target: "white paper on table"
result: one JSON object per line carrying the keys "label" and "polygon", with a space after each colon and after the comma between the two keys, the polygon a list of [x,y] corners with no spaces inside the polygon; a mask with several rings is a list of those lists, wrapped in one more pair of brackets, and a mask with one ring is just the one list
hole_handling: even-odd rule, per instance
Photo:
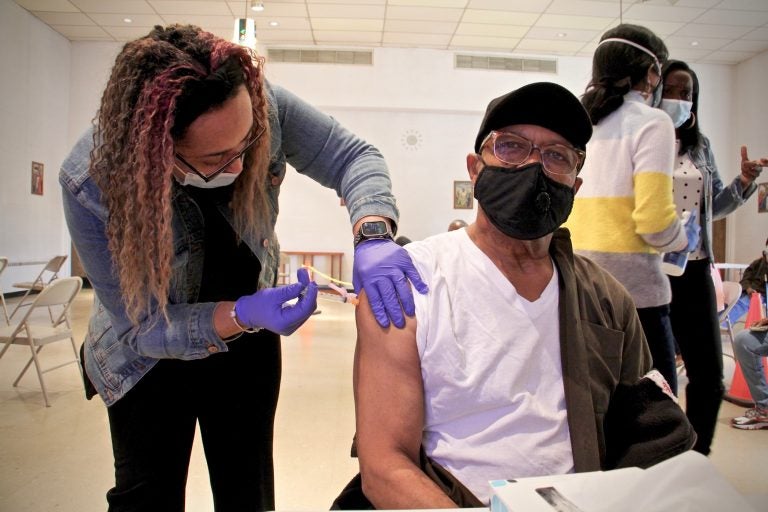
{"label": "white paper on table", "polygon": [[574,474],[518,479],[514,481],[491,481],[493,492],[491,504],[491,512],[549,512],[564,510],[550,505],[536,492],[536,488],[553,487],[565,498],[584,512],[646,511],[703,512],[720,512],[724,510],[754,511],[750,505],[718,472],[705,456],[693,451],[689,451],[647,469],[628,468],[611,471]]}

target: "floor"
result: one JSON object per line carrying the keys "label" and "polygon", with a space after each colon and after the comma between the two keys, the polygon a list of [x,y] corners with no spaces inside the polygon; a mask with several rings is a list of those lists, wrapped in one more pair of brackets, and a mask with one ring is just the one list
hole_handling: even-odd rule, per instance
{"label": "floor", "polygon": [[[78,371],[72,364],[45,375],[53,407],[45,408],[34,371],[25,375],[17,388],[11,387],[17,373],[28,357],[27,347],[12,347],[0,363],[0,510],[12,512],[41,511],[79,512],[106,509],[105,493],[112,485],[112,462],[108,428],[103,403],[99,400],[85,401]],[[319,303],[322,314],[313,316],[301,329],[283,341],[283,379],[277,418],[275,446],[277,509],[289,511],[327,510],[333,499],[357,470],[356,461],[348,456],[354,428],[354,414],[351,387],[352,359],[355,341],[354,310],[350,305],[324,300]],[[743,413],[743,409],[723,401],[711,458],[715,466],[734,487],[745,495],[768,495],[765,471],[768,454],[768,431],[738,431],[728,425],[730,418]],[[188,510],[193,512],[212,511],[211,501],[202,449],[197,442],[193,454],[187,491]],[[74,305],[73,316],[78,344],[82,340],[93,296],[91,290],[83,290]],[[50,365],[65,360],[72,352],[65,342],[45,348],[41,356]],[[726,358],[726,379],[734,369],[731,360]]]}

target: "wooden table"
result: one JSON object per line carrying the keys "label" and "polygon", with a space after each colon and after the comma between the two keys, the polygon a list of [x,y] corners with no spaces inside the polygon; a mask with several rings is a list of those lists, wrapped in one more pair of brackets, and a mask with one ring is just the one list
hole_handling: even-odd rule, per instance
{"label": "wooden table", "polygon": [[[720,270],[723,278],[723,280],[728,280],[738,282],[740,281],[744,270],[749,266],[747,264],[729,263],[715,263],[714,265],[716,269]],[[736,274],[736,278],[734,279],[730,272],[734,272]]]}
{"label": "wooden table", "polygon": [[[281,251],[286,255],[290,257],[295,256],[301,258],[301,264],[314,267],[314,257],[325,257],[329,259],[330,265],[330,271],[326,272],[334,279],[342,280],[342,274],[343,252],[313,251]],[[326,271],[323,269],[317,269],[322,272]],[[291,273],[295,275],[295,271]]]}

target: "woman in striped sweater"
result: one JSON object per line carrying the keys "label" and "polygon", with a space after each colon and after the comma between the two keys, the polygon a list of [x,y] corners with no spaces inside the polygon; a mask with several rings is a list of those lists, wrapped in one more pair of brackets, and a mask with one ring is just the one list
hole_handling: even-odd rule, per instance
{"label": "woman in striped sweater", "polygon": [[[661,96],[661,67],[669,55],[663,41],[649,30],[641,26],[622,24],[604,33],[593,57],[592,79],[582,99],[594,126],[594,134],[587,147],[588,158],[581,172],[583,183],[566,226],[570,229],[575,251],[597,262],[621,282],[633,297],[656,367],[676,391],[675,350],[669,315],[670,285],[662,270],[660,252],[687,250],[689,243],[685,227],[677,217],[672,191],[672,174],[675,145],[674,127],[668,115],[656,108]],[[698,241],[698,232],[690,234],[694,244]]]}

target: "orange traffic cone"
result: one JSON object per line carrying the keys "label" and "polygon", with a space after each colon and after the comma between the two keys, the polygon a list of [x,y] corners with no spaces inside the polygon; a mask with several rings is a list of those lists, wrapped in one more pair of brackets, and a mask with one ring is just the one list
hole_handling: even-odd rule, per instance
{"label": "orange traffic cone", "polygon": [[762,308],[761,295],[757,292],[753,292],[750,297],[750,304],[748,312],[745,319],[745,328],[750,328],[753,324],[757,322],[763,318],[763,312]]}
{"label": "orange traffic cone", "polygon": [[[738,360],[735,360],[735,368],[733,377],[730,388],[724,398],[730,402],[746,407],[751,407],[754,403],[742,373]],[[755,292],[750,295],[750,304],[748,312],[745,319],[745,329],[747,329],[753,324],[762,318],[762,307],[760,294]],[[764,370],[768,380],[768,366],[764,362]]]}

